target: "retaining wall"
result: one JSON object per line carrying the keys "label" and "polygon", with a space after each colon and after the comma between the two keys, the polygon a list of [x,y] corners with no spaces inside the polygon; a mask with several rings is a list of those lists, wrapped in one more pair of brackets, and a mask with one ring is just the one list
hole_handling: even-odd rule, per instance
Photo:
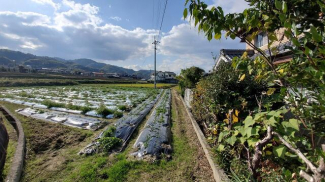
{"label": "retaining wall", "polygon": [[7,176],[5,181],[8,182],[19,182],[22,174],[24,162],[26,142],[24,133],[21,122],[14,116],[12,115],[10,111],[5,108],[4,106],[0,106],[0,110],[16,131],[18,138],[17,146],[11,166],[10,170]]}
{"label": "retaining wall", "polygon": [[193,91],[192,90],[187,88],[186,90],[185,88],[184,99],[185,103],[187,107],[191,109],[192,107],[191,108],[191,103],[193,99]]}
{"label": "retaining wall", "polygon": [[3,168],[5,163],[6,157],[6,152],[9,141],[9,137],[7,131],[5,127],[2,123],[2,118],[0,118],[0,174],[2,174]]}

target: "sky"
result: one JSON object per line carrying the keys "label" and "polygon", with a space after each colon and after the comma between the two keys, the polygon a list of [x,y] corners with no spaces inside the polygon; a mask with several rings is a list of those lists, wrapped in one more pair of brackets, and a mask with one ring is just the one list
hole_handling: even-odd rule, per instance
{"label": "sky", "polygon": [[[143,69],[152,70],[154,63],[154,45],[152,44],[154,37],[158,35],[161,24],[163,12],[166,0],[39,0],[0,0],[0,48],[15,50],[42,56],[58,57],[68,59],[88,58],[100,62],[138,70]],[[197,28],[190,22],[182,18],[185,0],[168,0],[161,31],[158,38],[160,42],[157,46],[157,70],[178,72],[182,69],[197,65],[207,71],[211,70],[214,64],[212,53],[218,56],[220,49],[244,49],[245,45],[238,40],[225,39],[208,41],[202,32],[198,32]],[[210,6],[221,6],[226,13],[242,12],[249,5],[243,0],[204,0]]]}

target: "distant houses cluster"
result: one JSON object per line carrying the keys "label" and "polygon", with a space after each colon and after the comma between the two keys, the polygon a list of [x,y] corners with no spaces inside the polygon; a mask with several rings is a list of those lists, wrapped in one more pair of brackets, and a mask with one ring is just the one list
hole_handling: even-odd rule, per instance
{"label": "distant houses cluster", "polygon": [[[165,72],[161,71],[157,71],[156,74],[156,81],[159,83],[177,83],[176,74],[174,72],[170,72],[166,71]],[[155,75],[153,72],[151,75],[150,81],[154,81],[155,77]]]}
{"label": "distant houses cluster", "polygon": [[[1,65],[0,63],[0,72],[7,72],[28,73],[42,73],[53,74],[72,75],[76,75],[88,77],[109,78],[129,78],[147,80],[143,79],[137,75],[124,74],[116,73],[94,72],[87,72],[64,68],[32,68],[32,66],[28,65],[18,65],[7,67],[9,66]],[[158,83],[177,83],[176,76],[177,75],[173,72],[167,72],[157,71],[157,74],[156,79]],[[148,81],[154,81],[154,73],[152,73],[150,79],[148,79]]]}

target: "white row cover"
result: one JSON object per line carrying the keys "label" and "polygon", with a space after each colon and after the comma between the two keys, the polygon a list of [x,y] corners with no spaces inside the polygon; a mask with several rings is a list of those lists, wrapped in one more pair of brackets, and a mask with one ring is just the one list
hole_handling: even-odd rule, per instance
{"label": "white row cover", "polygon": [[47,111],[30,108],[24,108],[26,109],[22,109],[16,110],[16,112],[22,115],[33,118],[51,122],[60,123],[68,126],[80,128],[85,129],[89,129],[93,130],[98,128],[98,126],[101,122],[101,120],[95,118],[80,116],[80,115],[65,113],[64,112],[47,110],[45,110]]}

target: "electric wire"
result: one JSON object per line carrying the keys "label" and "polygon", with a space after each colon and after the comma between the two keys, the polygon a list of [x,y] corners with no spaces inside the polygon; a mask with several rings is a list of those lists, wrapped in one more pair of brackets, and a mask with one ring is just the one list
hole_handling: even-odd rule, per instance
{"label": "electric wire", "polygon": [[161,33],[161,31],[163,24],[164,18],[167,6],[168,0],[166,0],[164,9],[163,13],[160,27],[158,35],[158,41]]}

